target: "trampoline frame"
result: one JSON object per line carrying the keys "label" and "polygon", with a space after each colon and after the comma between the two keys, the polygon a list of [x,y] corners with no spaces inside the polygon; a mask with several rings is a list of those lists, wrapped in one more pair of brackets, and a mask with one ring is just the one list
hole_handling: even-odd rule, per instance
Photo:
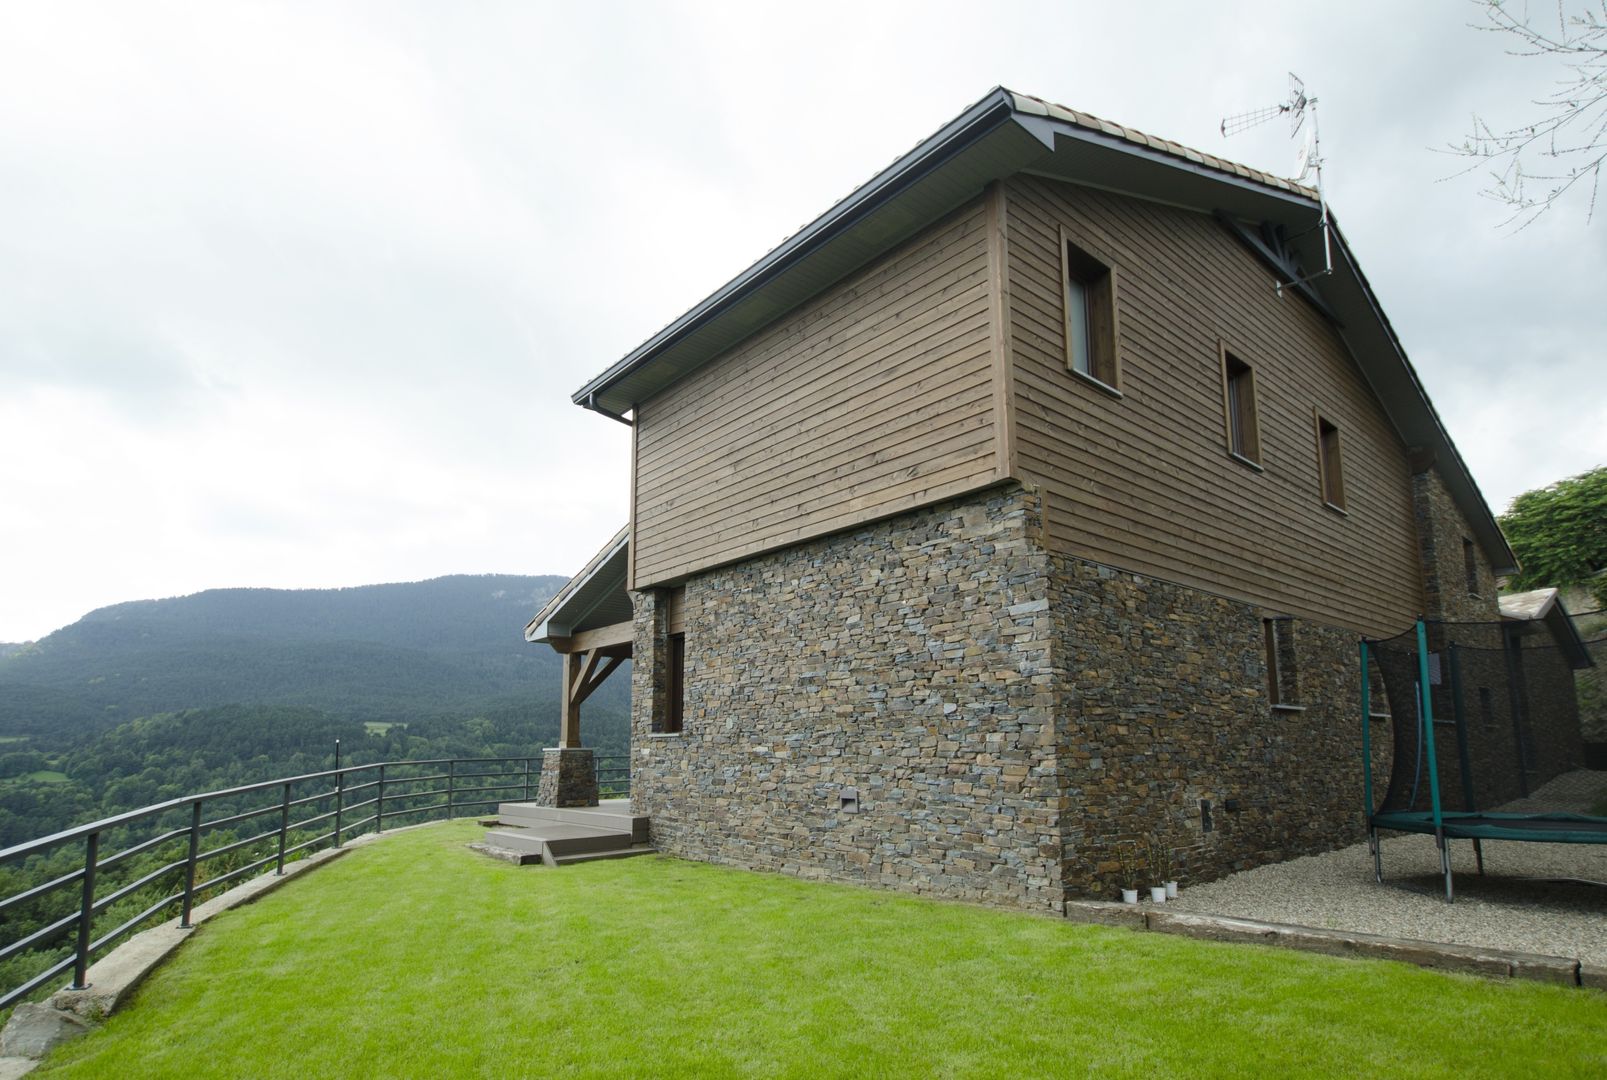
{"label": "trampoline frame", "polygon": [[[1502,813],[1475,811],[1445,811],[1441,802],[1433,725],[1432,691],[1426,624],[1420,617],[1416,624],[1417,658],[1418,667],[1416,709],[1429,780],[1430,811],[1377,811],[1374,797],[1371,744],[1370,642],[1364,638],[1360,643],[1362,746],[1369,850],[1374,862],[1375,880],[1384,883],[1379,829],[1434,835],[1440,857],[1446,904],[1455,901],[1450,855],[1451,838],[1469,839],[1473,843],[1478,873],[1484,874],[1482,839],[1497,839],[1524,842],[1607,843],[1607,818],[1563,813]],[[1464,774],[1470,767],[1463,761]]]}

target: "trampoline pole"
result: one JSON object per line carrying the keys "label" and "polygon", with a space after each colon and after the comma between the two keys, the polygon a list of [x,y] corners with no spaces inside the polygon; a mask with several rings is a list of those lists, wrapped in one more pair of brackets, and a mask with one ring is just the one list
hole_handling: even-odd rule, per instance
{"label": "trampoline pole", "polygon": [[1376,828],[1369,827],[1369,848],[1373,857],[1375,872],[1376,883],[1383,884],[1382,871],[1380,839]]}
{"label": "trampoline pole", "polygon": [[1445,887],[1445,901],[1448,905],[1453,902],[1453,889],[1450,856],[1449,838],[1441,830],[1436,837],[1439,848]]}
{"label": "trampoline pole", "polygon": [[1473,838],[1473,845],[1477,866],[1477,871],[1480,876],[1485,874],[1482,853],[1482,841],[1477,838]]}

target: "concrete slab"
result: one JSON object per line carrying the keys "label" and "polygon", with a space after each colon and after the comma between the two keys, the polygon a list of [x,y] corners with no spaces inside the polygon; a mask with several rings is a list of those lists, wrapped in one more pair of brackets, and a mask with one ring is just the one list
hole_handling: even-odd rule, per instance
{"label": "concrete slab", "polygon": [[0,1080],[18,1080],[29,1073],[38,1066],[39,1061],[34,1059],[14,1057],[0,1057]]}
{"label": "concrete slab", "polygon": [[1085,923],[1126,927],[1136,929],[1146,929],[1146,918],[1144,910],[1137,905],[1099,901],[1068,901],[1065,906],[1065,916],[1068,920]]}
{"label": "concrete slab", "polygon": [[1147,929],[1205,940],[1256,943],[1331,955],[1393,960],[1429,968],[1502,978],[1522,978],[1568,985],[1581,985],[1580,963],[1573,959],[1495,949],[1446,944],[1345,931],[1335,931],[1227,917],[1149,909],[1144,916]]}

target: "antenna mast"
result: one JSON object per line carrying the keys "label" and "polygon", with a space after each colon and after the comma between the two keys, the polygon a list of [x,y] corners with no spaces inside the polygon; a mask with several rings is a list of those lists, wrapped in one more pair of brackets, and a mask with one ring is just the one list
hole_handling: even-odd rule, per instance
{"label": "antenna mast", "polygon": [[1319,272],[1275,285],[1275,291],[1281,296],[1284,287],[1303,284],[1332,273],[1331,226],[1322,181],[1323,160],[1320,153],[1316,107],[1318,98],[1307,95],[1303,82],[1292,71],[1289,75],[1290,93],[1285,102],[1224,118],[1220,125],[1222,136],[1229,137],[1286,114],[1290,117],[1290,138],[1298,137],[1308,115],[1311,121],[1305,139],[1297,151],[1295,181],[1304,181],[1308,175],[1315,174],[1315,184],[1321,213],[1319,225],[1323,238],[1324,269]]}

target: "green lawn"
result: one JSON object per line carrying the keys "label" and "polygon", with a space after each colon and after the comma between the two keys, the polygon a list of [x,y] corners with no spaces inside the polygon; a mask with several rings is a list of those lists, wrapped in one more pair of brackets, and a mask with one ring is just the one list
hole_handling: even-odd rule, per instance
{"label": "green lawn", "polygon": [[321,1077],[772,1076],[1135,1076],[1607,1076],[1607,996],[1582,990],[1443,975],[1391,963],[1347,960],[1112,929],[653,857],[551,870],[494,862],[464,849],[478,828],[459,821],[390,836],[207,924],[107,1027],[60,1049],[38,1077]]}

